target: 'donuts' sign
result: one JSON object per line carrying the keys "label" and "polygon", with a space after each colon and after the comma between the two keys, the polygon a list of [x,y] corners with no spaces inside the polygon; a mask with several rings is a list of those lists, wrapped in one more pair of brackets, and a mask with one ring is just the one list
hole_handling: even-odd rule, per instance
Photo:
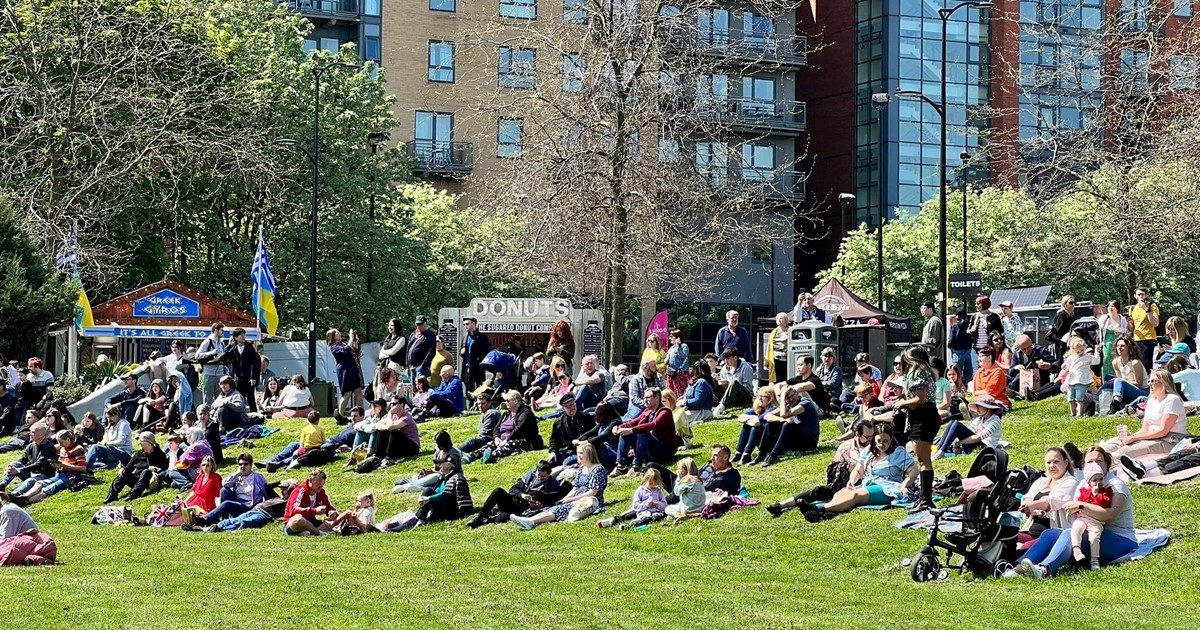
{"label": "'donuts' sign", "polygon": [[469,303],[470,315],[480,320],[545,320],[570,319],[572,312],[572,306],[568,300],[543,298],[539,299],[511,299],[475,298]]}

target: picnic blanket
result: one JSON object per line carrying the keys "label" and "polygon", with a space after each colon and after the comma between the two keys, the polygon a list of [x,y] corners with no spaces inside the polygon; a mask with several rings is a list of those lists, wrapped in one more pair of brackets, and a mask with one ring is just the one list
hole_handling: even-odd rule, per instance
{"label": "picnic blanket", "polygon": [[[1127,481],[1142,485],[1151,485],[1164,486],[1191,479],[1200,476],[1200,467],[1192,467],[1169,474],[1143,478],[1139,480],[1130,479],[1123,469],[1118,469],[1118,475]],[[1185,439],[1176,444],[1172,450],[1171,455],[1192,446],[1193,442],[1191,439]],[[1165,456],[1160,454],[1138,458],[1145,463],[1152,463]]]}
{"label": "picnic blanket", "polygon": [[233,446],[238,444],[243,440],[251,440],[264,438],[281,430],[276,427],[269,428],[259,424],[256,424],[231,430],[225,433],[221,438],[221,446]]}

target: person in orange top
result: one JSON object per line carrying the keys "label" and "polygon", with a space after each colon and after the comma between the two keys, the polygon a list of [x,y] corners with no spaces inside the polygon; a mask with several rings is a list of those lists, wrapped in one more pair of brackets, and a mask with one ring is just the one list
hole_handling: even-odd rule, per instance
{"label": "person in orange top", "polygon": [[1007,376],[1005,370],[996,364],[996,352],[990,347],[984,347],[978,351],[980,368],[975,372],[973,381],[975,401],[986,400],[994,400],[1003,407],[1003,413],[1011,410],[1011,403],[1007,394]]}
{"label": "person in orange top", "polygon": [[184,511],[184,522],[190,524],[196,513],[205,514],[215,509],[222,485],[222,478],[216,471],[216,463],[213,456],[205,456],[201,463],[200,471],[193,485],[192,490],[184,502],[188,509]]}

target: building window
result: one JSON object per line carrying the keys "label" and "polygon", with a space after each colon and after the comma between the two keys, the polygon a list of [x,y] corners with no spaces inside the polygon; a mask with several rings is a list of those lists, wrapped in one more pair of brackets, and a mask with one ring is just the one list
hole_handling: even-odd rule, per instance
{"label": "building window", "polygon": [[1174,0],[1173,7],[1173,14],[1178,17],[1185,17],[1189,18],[1193,16],[1192,0]]}
{"label": "building window", "polygon": [[760,263],[774,263],[774,246],[770,241],[762,240],[754,240],[751,245],[751,257],[753,262]]}
{"label": "building window", "polygon": [[320,40],[320,49],[335,54],[338,52],[341,42],[336,38],[330,38],[322,37]]}
{"label": "building window", "polygon": [[563,4],[564,8],[564,12],[563,17],[565,22],[579,24],[586,24],[588,20],[588,16],[585,7],[587,0],[564,0]]}
{"label": "building window", "polygon": [[443,161],[448,162],[450,158],[453,138],[454,114],[428,111],[416,111],[415,115],[414,134],[414,153],[412,157],[423,163],[435,163]]}
{"label": "building window", "polygon": [[523,149],[523,119],[517,118],[500,118],[498,122],[497,135],[497,157],[518,157]]}
{"label": "building window", "polygon": [[724,144],[717,142],[698,142],[695,146],[695,163],[697,171],[712,187],[720,187],[724,185],[727,179],[727,148]]}
{"label": "building window", "polygon": [[499,5],[499,15],[502,17],[532,20],[536,18],[537,12],[537,7],[536,0],[500,0]]}
{"label": "building window", "polygon": [[1144,90],[1148,88],[1148,53],[1144,51],[1126,49],[1121,51],[1121,78],[1128,83],[1125,89],[1136,90]]}
{"label": "building window", "polygon": [[370,16],[381,16],[381,4],[382,0],[364,0],[363,9],[364,14]]}
{"label": "building window", "polygon": [[381,27],[377,24],[365,24],[363,27],[364,38],[363,49],[363,59],[378,63],[381,59]]}
{"label": "building window", "polygon": [[722,48],[729,43],[730,17],[729,11],[724,9],[700,9],[697,15],[697,24],[701,42],[708,46]]}
{"label": "building window", "polygon": [[520,89],[531,89],[535,88],[536,53],[535,49],[526,49],[501,47],[499,57],[498,82],[501,87],[508,87]]}
{"label": "building window", "polygon": [[586,57],[580,53],[568,53],[563,56],[563,81],[562,90],[565,92],[578,92],[582,89],[582,85],[586,62]]}
{"label": "building window", "polygon": [[1198,57],[1181,55],[1170,57],[1170,67],[1171,89],[1187,89],[1192,90],[1197,89],[1198,82],[1197,78],[1198,68]]}
{"label": "building window", "polygon": [[775,164],[775,154],[774,147],[769,145],[743,144],[742,149],[742,178],[747,181],[763,182],[773,180]]}
{"label": "building window", "polygon": [[454,44],[450,42],[430,41],[428,45],[428,81],[435,82],[451,83],[455,82],[455,75]]}
{"label": "building window", "polygon": [[433,11],[454,12],[456,11],[456,0],[429,0],[429,9]]}
{"label": "building window", "polygon": [[776,30],[774,18],[749,12],[743,12],[743,36],[747,45],[754,50],[766,50],[770,51],[774,49],[776,40],[775,34]]}
{"label": "building window", "polygon": [[680,159],[681,152],[679,139],[667,137],[660,137],[658,141],[658,161],[666,163],[677,163]]}

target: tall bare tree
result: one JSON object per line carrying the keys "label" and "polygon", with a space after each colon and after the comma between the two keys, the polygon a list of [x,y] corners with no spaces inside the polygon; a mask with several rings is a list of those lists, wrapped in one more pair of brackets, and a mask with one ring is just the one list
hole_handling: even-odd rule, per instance
{"label": "tall bare tree", "polygon": [[[568,0],[563,15],[542,15],[535,20],[476,15],[458,33],[465,58],[478,73],[463,79],[465,93],[477,95],[466,123],[497,137],[498,164],[476,177],[474,203],[510,217],[521,226],[522,261],[538,269],[552,291],[603,304],[609,358],[621,357],[626,308],[632,299],[651,296],[702,297],[729,262],[745,260],[752,246],[792,247],[797,237],[792,225],[801,213],[805,175],[794,170],[804,144],[795,139],[804,124],[804,107],[790,99],[795,67],[804,62],[805,40],[783,33],[802,0],[753,0],[736,6],[748,13],[742,27],[728,25],[730,4],[705,0],[677,3],[642,0]],[[754,94],[755,76],[771,82],[770,94]]]}

